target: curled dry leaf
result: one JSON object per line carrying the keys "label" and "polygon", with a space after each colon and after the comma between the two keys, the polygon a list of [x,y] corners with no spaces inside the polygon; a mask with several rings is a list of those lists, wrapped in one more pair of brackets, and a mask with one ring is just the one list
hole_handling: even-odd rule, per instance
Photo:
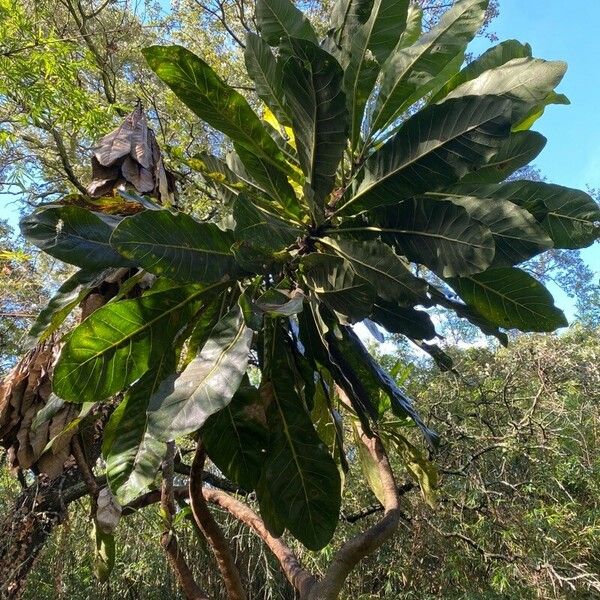
{"label": "curled dry leaf", "polygon": [[127,116],[119,127],[99,140],[92,158],[92,180],[87,189],[89,195],[95,198],[107,195],[119,188],[133,187],[138,193],[150,195],[167,204],[174,202],[175,180],[173,175],[165,169],[160,150],[153,130],[148,127],[146,115],[139,101],[133,112]]}

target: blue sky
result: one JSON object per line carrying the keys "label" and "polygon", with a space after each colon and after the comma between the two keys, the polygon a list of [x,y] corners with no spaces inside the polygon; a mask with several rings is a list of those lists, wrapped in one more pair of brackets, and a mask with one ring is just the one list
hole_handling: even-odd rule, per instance
{"label": "blue sky", "polygon": [[[598,45],[600,34],[600,0],[500,0],[500,15],[492,24],[492,30],[497,33],[500,41],[513,38],[532,45],[534,57],[565,60],[570,66],[559,90],[570,98],[571,106],[550,106],[543,117],[536,123],[535,128],[548,138],[547,146],[535,162],[550,182],[583,189],[588,185],[600,188],[600,103],[597,96],[600,91],[600,49]],[[600,243],[582,252],[586,262],[600,275]],[[16,223],[16,210],[7,204],[13,198],[0,195],[0,218],[10,218],[11,222]],[[572,302],[553,286],[552,291],[559,305],[566,310],[568,317],[572,316]],[[491,43],[483,38],[473,43],[471,50],[476,54],[483,52]]]}
{"label": "blue sky", "polygon": [[[567,61],[569,68],[558,90],[567,95],[571,101],[571,106],[550,106],[534,128],[547,137],[548,142],[544,150],[534,163],[552,183],[583,189],[588,185],[600,188],[600,103],[597,96],[600,91],[600,0],[500,0],[500,15],[492,24],[491,29],[497,33],[500,41],[511,38],[531,44],[534,56],[541,58]],[[583,251],[583,255],[589,265],[600,275],[600,244],[596,243],[593,247]],[[473,49],[477,54],[485,50],[490,42],[477,40],[473,45]],[[558,303],[565,307],[565,298],[553,288]]]}

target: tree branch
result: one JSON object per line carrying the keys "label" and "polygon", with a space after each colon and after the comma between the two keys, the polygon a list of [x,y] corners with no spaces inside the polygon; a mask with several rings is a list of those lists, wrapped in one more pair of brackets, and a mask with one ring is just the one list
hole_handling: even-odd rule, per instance
{"label": "tree branch", "polygon": [[246,600],[246,595],[239,572],[232,555],[227,541],[221,529],[209,510],[203,495],[202,482],[202,472],[206,455],[199,439],[194,459],[191,466],[189,486],[190,503],[195,521],[210,545],[217,562],[218,567],[224,580],[228,600]]}
{"label": "tree branch", "polygon": [[234,517],[252,529],[263,541],[269,548],[278,560],[285,575],[293,587],[299,591],[301,597],[305,598],[316,583],[316,579],[306,570],[302,566],[294,553],[282,540],[271,535],[266,528],[262,519],[246,505],[223,491],[211,488],[203,488],[203,496],[206,501],[217,505],[226,510]]}
{"label": "tree branch", "polygon": [[361,439],[369,451],[377,466],[384,494],[384,516],[379,522],[354,538],[345,543],[335,555],[322,580],[312,588],[307,600],[334,600],[338,597],[348,575],[362,559],[371,554],[392,536],[397,529],[401,516],[399,505],[399,494],[385,449],[379,437],[374,434],[368,436],[364,431],[359,430]]}
{"label": "tree branch", "polygon": [[161,486],[160,503],[165,519],[165,528],[161,537],[161,545],[165,551],[172,570],[187,600],[210,600],[208,596],[200,589],[195,580],[191,571],[178,547],[177,539],[172,530],[172,522],[175,511],[173,481],[173,462],[175,451],[174,442],[169,442],[165,459],[163,463],[163,478]]}

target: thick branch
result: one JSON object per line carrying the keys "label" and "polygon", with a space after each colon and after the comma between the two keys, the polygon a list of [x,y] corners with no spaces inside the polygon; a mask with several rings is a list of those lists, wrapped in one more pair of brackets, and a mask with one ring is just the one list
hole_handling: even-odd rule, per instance
{"label": "thick branch", "polygon": [[177,539],[172,530],[172,523],[175,510],[173,480],[173,462],[175,451],[174,442],[169,442],[165,459],[163,463],[163,478],[161,486],[160,502],[165,521],[165,529],[161,537],[161,545],[165,551],[168,561],[177,580],[182,589],[187,600],[209,600],[208,596],[197,585],[191,571],[178,547]]}
{"label": "thick branch", "polygon": [[234,517],[252,529],[263,541],[269,548],[278,560],[285,575],[293,587],[298,590],[303,598],[307,596],[311,588],[315,585],[316,581],[314,577],[302,567],[298,559],[292,551],[280,538],[276,538],[269,533],[260,517],[246,505],[223,491],[211,488],[203,488],[204,500],[217,505],[226,510]]}
{"label": "thick branch", "polygon": [[212,515],[204,499],[202,485],[202,471],[205,460],[205,453],[199,440],[191,468],[189,486],[190,503],[195,521],[210,545],[217,562],[218,567],[224,580],[228,600],[246,600],[246,595],[240,575],[227,541],[220,527]]}
{"label": "thick branch", "polygon": [[337,598],[349,574],[362,559],[371,554],[391,537],[397,529],[401,515],[398,490],[389,461],[381,440],[375,434],[368,436],[361,430],[361,438],[377,465],[384,495],[384,516],[379,522],[362,533],[345,543],[335,555],[322,580],[314,586],[307,598],[311,600],[333,600]]}

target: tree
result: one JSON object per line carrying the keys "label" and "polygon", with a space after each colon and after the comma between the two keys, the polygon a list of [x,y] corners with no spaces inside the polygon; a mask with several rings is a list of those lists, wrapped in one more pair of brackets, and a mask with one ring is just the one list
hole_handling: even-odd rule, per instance
{"label": "tree", "polygon": [[[432,449],[438,437],[421,419],[407,395],[366,349],[351,326],[361,320],[412,339],[444,362],[439,349],[427,343],[436,331],[424,307],[443,306],[506,343],[506,330],[552,331],[566,322],[546,288],[517,265],[552,248],[583,248],[598,238],[599,207],[584,192],[542,182],[522,181],[499,183],[542,151],[544,138],[529,129],[548,103],[564,101],[555,91],[566,65],[532,58],[530,46],[504,41],[461,70],[467,45],[483,23],[488,3],[484,0],[458,0],[433,28],[421,35],[421,11],[404,0],[383,1],[364,12],[345,2],[336,3],[325,39],[321,44],[310,22],[291,2],[262,0],[256,6],[257,33],[247,32],[244,55],[248,72],[264,105],[262,121],[241,94],[224,82],[206,62],[181,46],[151,46],[142,51],[151,69],[197,117],[229,139],[232,149],[224,160],[206,153],[189,162],[232,213],[218,224],[157,203],[169,200],[168,183],[154,138],[139,108],[97,146],[92,157],[94,187],[38,209],[21,223],[25,236],[48,254],[82,269],[66,284],[80,302],[110,274],[120,273],[112,299],[92,312],[66,338],[52,373],[53,411],[81,404],[81,412],[68,435],[91,413],[99,425],[106,480],[96,477],[87,461],[97,455],[98,437],[73,436],[71,450],[91,498],[101,577],[107,577],[114,552],[113,532],[122,505],[139,506],[160,500],[165,520],[162,544],[187,598],[205,598],[178,548],[174,528],[175,497],[188,499],[196,522],[214,552],[229,598],[245,598],[244,586],[224,536],[205,504],[215,503],[254,530],[272,551],[301,598],[337,598],[351,569],[392,536],[400,520],[399,494],[387,452],[399,451],[429,499],[434,467],[405,435],[414,424]],[[320,579],[302,567],[282,537],[285,531],[313,551],[330,543],[339,518],[345,455],[338,424],[343,415],[351,421],[369,480],[385,509],[381,520],[340,547]],[[238,489],[255,492],[261,516],[231,494],[201,481],[207,456]],[[177,442],[190,443],[195,447],[188,489],[173,488]],[[4,385],[4,404],[8,404],[32,357]],[[114,195],[96,194],[100,180],[114,188]],[[437,275],[443,286],[422,278],[423,268]],[[160,468],[162,472],[161,494],[150,490]]]}

